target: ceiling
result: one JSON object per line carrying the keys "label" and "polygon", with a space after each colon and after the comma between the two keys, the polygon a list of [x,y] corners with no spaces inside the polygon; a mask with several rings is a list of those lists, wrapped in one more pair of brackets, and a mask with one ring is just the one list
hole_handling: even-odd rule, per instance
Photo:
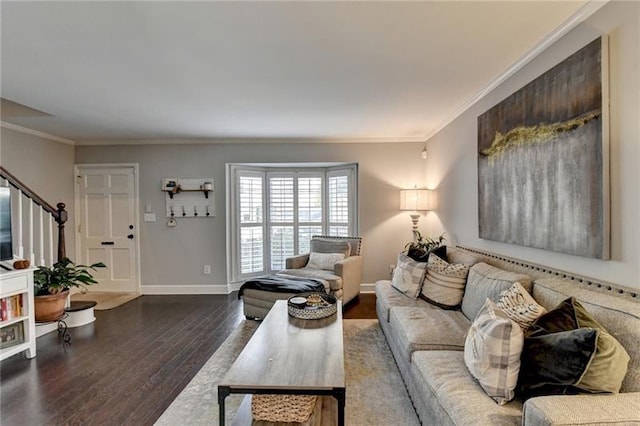
{"label": "ceiling", "polygon": [[126,139],[180,139],[203,138],[217,141],[248,140],[335,141],[423,141],[520,58],[533,49],[584,5],[587,1],[443,2],[182,2],[46,2],[1,1],[1,96],[25,107],[25,113],[3,114],[2,121],[82,143],[114,143]]}

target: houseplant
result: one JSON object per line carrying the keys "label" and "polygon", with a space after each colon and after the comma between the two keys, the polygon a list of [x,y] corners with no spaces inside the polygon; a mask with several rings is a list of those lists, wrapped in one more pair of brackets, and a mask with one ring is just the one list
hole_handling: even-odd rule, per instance
{"label": "houseplant", "polygon": [[419,231],[414,231],[415,239],[405,245],[405,250],[407,251],[412,248],[420,251],[428,252],[442,245],[445,240],[444,233],[437,237],[435,239],[427,236],[423,236]]}
{"label": "houseplant", "polygon": [[429,254],[440,247],[442,247],[445,240],[444,233],[435,238],[436,239],[427,236],[423,236],[419,231],[414,231],[414,240],[405,245],[405,253],[414,260],[425,261],[427,260]]}
{"label": "houseplant", "polygon": [[50,267],[42,266],[38,267],[34,272],[35,310],[35,321],[42,322],[57,320],[63,314],[66,299],[69,293],[70,287],[77,287],[85,289],[87,285],[96,284],[97,282],[90,271],[95,271],[99,268],[106,268],[105,264],[101,262],[95,263],[89,266],[83,265],[77,265],[72,261],[66,257],[61,260]]}

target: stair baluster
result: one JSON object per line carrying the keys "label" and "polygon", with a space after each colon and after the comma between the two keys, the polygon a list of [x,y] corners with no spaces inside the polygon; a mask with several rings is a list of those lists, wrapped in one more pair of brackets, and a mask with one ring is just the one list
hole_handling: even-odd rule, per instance
{"label": "stair baluster", "polygon": [[[33,265],[45,265],[49,266],[65,257],[66,257],[65,236],[64,231],[68,216],[64,203],[57,203],[55,208],[45,201],[3,167],[0,165],[0,184],[10,187],[11,194],[13,215],[13,231],[14,252],[19,258],[24,259],[26,254]],[[57,225],[58,230],[57,237],[57,258],[54,260],[54,221]],[[34,211],[37,207],[37,216],[34,224]],[[29,210],[24,212],[25,207]],[[25,248],[25,237],[27,246]]]}

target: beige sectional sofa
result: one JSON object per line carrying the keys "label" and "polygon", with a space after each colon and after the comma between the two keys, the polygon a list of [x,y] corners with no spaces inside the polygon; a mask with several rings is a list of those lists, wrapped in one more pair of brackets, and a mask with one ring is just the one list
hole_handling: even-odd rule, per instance
{"label": "beige sectional sofa", "polygon": [[[528,265],[521,262],[470,249],[450,248],[447,253],[451,263],[477,264],[472,268],[465,292],[461,310],[443,310],[421,299],[411,299],[392,287],[390,281],[376,282],[377,315],[417,413],[423,425],[553,425],[640,424],[640,296],[628,289],[616,288],[579,277],[573,277],[536,265]],[[465,336],[477,312],[487,297],[496,300],[496,293],[515,277],[530,291],[538,303],[549,310],[572,295],[621,343],[631,357],[620,394],[548,396],[530,398],[525,402],[517,399],[501,406],[488,396],[470,374],[464,363]],[[504,270],[519,274],[513,276]]]}

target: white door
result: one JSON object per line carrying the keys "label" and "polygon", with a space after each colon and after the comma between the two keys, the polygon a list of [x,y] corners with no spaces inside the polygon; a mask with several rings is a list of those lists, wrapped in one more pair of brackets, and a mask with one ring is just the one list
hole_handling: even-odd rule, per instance
{"label": "white door", "polygon": [[78,262],[87,265],[102,261],[107,265],[107,269],[98,269],[94,276],[100,284],[89,286],[89,292],[138,292],[139,260],[137,254],[137,242],[138,234],[135,203],[137,186],[135,166],[110,166],[80,165],[76,168],[77,220],[77,246]]}

